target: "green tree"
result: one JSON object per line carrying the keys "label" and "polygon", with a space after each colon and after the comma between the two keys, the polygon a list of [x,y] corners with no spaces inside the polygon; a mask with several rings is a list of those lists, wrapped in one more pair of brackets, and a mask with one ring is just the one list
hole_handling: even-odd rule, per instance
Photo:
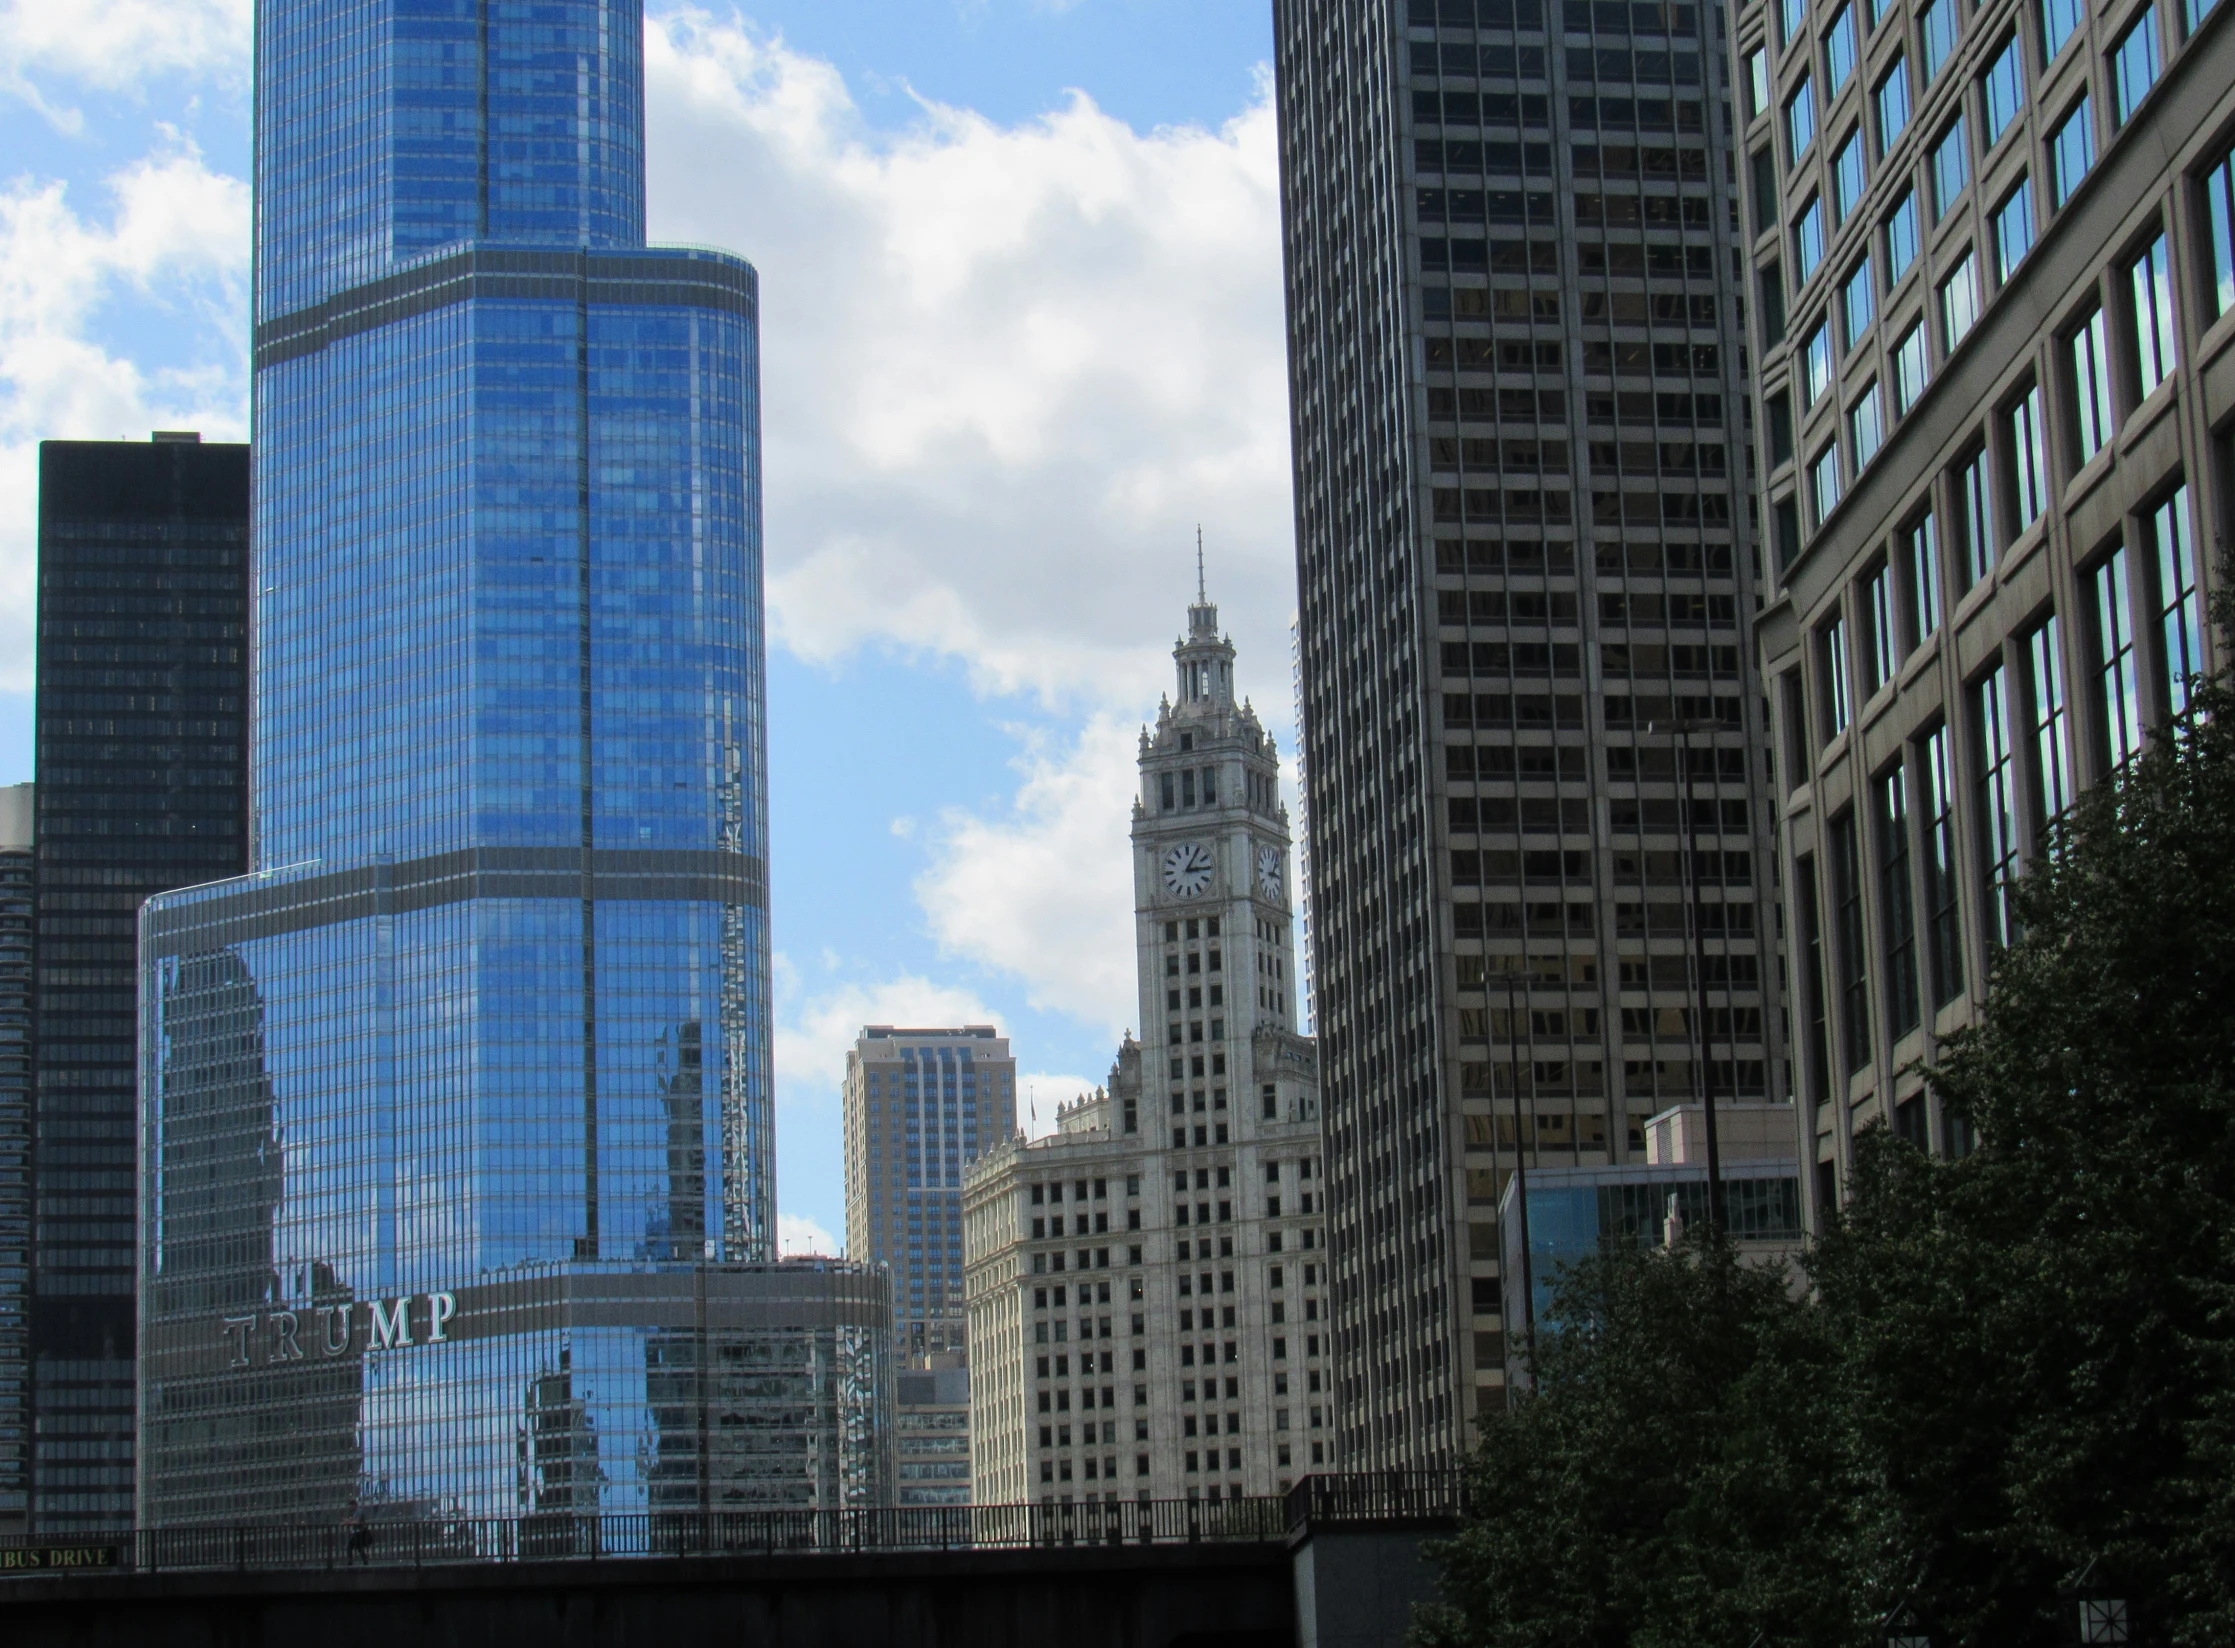
{"label": "green tree", "polygon": [[1848,1547],[1855,1504],[1836,1394],[1837,1359],[1817,1311],[1794,1296],[1782,1271],[1745,1266],[1729,1243],[1696,1232],[1671,1250],[1616,1249],[1572,1269],[1559,1286],[1537,1357],[1534,1394],[1509,1411],[1486,1416],[1481,1447],[1468,1466],[1471,1512],[1458,1536],[1432,1551],[1443,1572],[1444,1606],[1422,1612],[1414,1638],[1424,1648],[1743,1648],[1758,1627],[1770,1625],[1781,1640],[1838,1643],[1855,1640],[1860,1619],[1840,1554]]}
{"label": "green tree", "polygon": [[1895,1599],[1910,1594],[1952,1643],[2001,1648],[2060,1641],[2066,1586],[2083,1570],[2139,1599],[2161,1641],[2235,1648],[2235,694],[2209,686],[2178,733],[2080,801],[2016,897],[2023,935],[1997,959],[1977,1025],[1946,1040],[1926,1080],[1978,1143],[1961,1159],[1937,1159],[1875,1130],[1863,1137],[1845,1211],[1810,1251],[1801,1302],[1706,1239],[1666,1253],[1609,1253],[1571,1275],[1541,1346],[1536,1395],[1484,1421],[1465,1528],[1438,1551],[1445,1602],[1418,1621],[1421,1644],[1502,1648],[1742,1648],[1758,1629],[1772,1642],[1845,1648]]}
{"label": "green tree", "polygon": [[2048,1640],[2060,1585],[2084,1568],[2146,1599],[2180,1642],[2235,1643],[2230,1601],[2230,1380],[2235,1262],[2235,701],[2214,687],[2182,731],[2077,805],[2058,847],[2017,890],[2024,936],[1999,958],[1977,1026],[1951,1039],[1930,1079],[1946,1107],[1975,1128],[1978,1148],[1952,1163],[1874,1137],[1862,1152],[1845,1218],[1817,1244],[1809,1267],[1848,1373],[1859,1450],[1874,1464],[1892,1521],[1926,1566],[1922,1598],[1955,1639],[1986,1644]]}

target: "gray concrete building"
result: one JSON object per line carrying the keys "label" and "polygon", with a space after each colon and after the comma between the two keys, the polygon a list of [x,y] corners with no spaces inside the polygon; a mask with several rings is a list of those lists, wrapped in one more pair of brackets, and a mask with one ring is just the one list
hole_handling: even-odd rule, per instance
{"label": "gray concrete building", "polygon": [[[1346,1469],[1456,1464],[1480,1407],[1505,1402],[1497,1198],[1517,1148],[1543,1166],[1619,1163],[1641,1155],[1647,1117],[1705,1097],[1777,1103],[1785,1091],[1762,701],[1751,633],[1761,573],[1754,525],[1735,166],[1719,7],[1547,0],[1275,0],[1275,34],[1290,352],[1305,758],[1309,768],[1315,1013],[1325,1099],[1341,1457]],[[1529,1144],[1501,1143],[1494,1114],[1519,1097]]]}
{"label": "gray concrete building", "polygon": [[30,1158],[35,1082],[33,1021],[35,1001],[33,962],[36,884],[34,786],[27,783],[0,788],[0,1536],[29,1531],[30,1334],[29,1322],[32,1210]]}
{"label": "gray concrete building", "polygon": [[1837,1198],[1858,1131],[1878,1123],[1943,1153],[1967,1149],[1963,1129],[1923,1091],[1913,1066],[1974,1014],[2012,924],[2008,893],[2078,792],[2113,772],[2163,731],[2217,651],[2204,611],[2226,543],[2229,434],[2235,406],[2235,246],[2230,147],[2235,147],[2235,30],[2204,0],[1993,0],[1976,8],[1949,0],[1768,0],[1737,12],[1733,60],[1741,86],[1767,517],[1774,523],[1778,590],[1759,627],[1764,672],[1772,687],[1806,1173],[1812,1219]]}
{"label": "gray concrete building", "polygon": [[971,1504],[969,1413],[970,1370],[960,1354],[951,1352],[930,1356],[925,1367],[898,1372],[895,1379],[894,1503],[901,1506]]}
{"label": "gray concrete building", "polygon": [[924,1367],[928,1357],[965,1352],[961,1186],[964,1172],[984,1149],[1016,1132],[1015,1063],[1007,1040],[991,1025],[915,1028],[871,1024],[848,1053],[842,1098],[848,1257],[891,1268],[895,1351],[905,1366]]}
{"label": "gray concrete building", "polygon": [[1295,1030],[1296,979],[1288,829],[1274,744],[1234,685],[1234,650],[1201,592],[1174,652],[1178,690],[1143,736],[1132,823],[1141,1037],[1124,1041],[1106,1086],[1061,1109],[1053,1136],[995,1146],[970,1173],[964,1192],[972,1377],[973,1492],[981,1503],[1233,1498],[1284,1492],[1301,1475],[1332,1463],[1333,1420],[1316,1048]]}

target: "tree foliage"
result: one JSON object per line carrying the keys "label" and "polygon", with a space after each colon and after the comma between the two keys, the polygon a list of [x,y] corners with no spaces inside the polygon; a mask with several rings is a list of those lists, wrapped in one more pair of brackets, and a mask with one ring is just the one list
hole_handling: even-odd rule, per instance
{"label": "tree foliage", "polygon": [[1961,1159],[1934,1158],[1877,1130],[1862,1136],[1843,1214],[1812,1246],[1798,1300],[1704,1239],[1668,1252],[1613,1252],[1571,1273],[1540,1351],[1537,1395],[1484,1421],[1467,1525],[1441,1552],[1445,1605],[1421,1616],[1421,1643],[1509,1648],[1743,1648],[1750,1640],[1830,1646],[1871,1641],[1873,1620],[1894,1600],[1911,1595],[1947,1641],[1988,1648],[2058,1641],[2063,1594],[2082,1571],[2141,1600],[2158,1641],[2235,1648],[2235,695],[2212,685],[2178,732],[2082,801],[2017,895],[2023,936],[1998,958],[1977,1024],[1944,1040],[1926,1080],[1978,1141]]}

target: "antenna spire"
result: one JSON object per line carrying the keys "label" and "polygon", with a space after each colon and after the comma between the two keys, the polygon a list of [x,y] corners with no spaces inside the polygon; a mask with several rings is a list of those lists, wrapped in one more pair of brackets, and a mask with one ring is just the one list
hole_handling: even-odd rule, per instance
{"label": "antenna spire", "polygon": [[1198,590],[1198,605],[1207,604],[1204,571],[1204,557],[1201,527],[1199,523],[1197,528]]}

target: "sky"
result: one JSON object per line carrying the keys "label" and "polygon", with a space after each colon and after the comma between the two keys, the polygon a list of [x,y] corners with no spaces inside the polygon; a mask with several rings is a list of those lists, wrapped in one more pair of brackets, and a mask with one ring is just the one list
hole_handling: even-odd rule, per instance
{"label": "sky", "polygon": [[[1056,1103],[1101,1080],[1136,1011],[1127,828],[1138,733],[1165,690],[1202,530],[1212,595],[1240,651],[1237,676],[1284,752],[1294,749],[1287,634],[1295,605],[1268,0],[764,0],[716,7],[646,0],[650,237],[737,251],[761,271],[779,1211],[788,1251],[836,1251],[844,1236],[839,1097],[845,1051],[863,1024],[993,1022],[1012,1038],[1027,1126],[1045,1132]],[[246,438],[250,0],[0,0],[0,784],[31,779],[37,441],[142,438],[155,427]]]}

